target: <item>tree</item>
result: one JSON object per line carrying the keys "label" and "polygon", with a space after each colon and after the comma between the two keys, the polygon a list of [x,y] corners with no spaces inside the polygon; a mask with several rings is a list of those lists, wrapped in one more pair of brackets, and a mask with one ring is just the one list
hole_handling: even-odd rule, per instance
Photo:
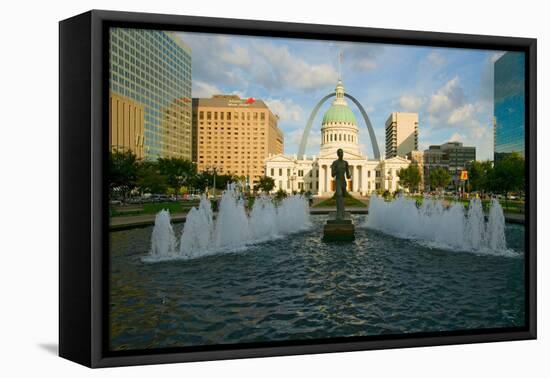
{"label": "tree", "polygon": [[177,158],[158,158],[158,166],[160,174],[166,177],[168,186],[174,190],[175,194],[179,194],[181,187],[189,185],[196,173],[196,167],[194,163],[188,160]]}
{"label": "tree", "polygon": [[415,164],[410,164],[407,168],[403,168],[398,171],[397,174],[399,178],[399,184],[404,187],[410,189],[408,191],[417,190],[421,180],[421,175],[418,166]]}
{"label": "tree", "polygon": [[204,192],[208,186],[212,181],[210,175],[206,172],[202,172],[195,175],[190,179],[189,184],[192,187],[196,189],[201,192]]}
{"label": "tree", "polygon": [[159,168],[157,162],[143,161],[138,166],[137,179],[136,183],[138,188],[141,193],[151,193],[162,194],[166,193],[168,186],[167,180],[166,176],[160,174]]}
{"label": "tree", "polygon": [[254,189],[256,190],[260,190],[266,193],[269,193],[275,186],[275,182],[273,178],[266,176],[260,178],[258,182],[255,186]]}
{"label": "tree", "polygon": [[109,188],[111,197],[115,196],[118,194],[124,199],[126,199],[128,195],[136,186],[138,167],[138,160],[135,154],[129,150],[127,151],[111,151],[109,157]]}
{"label": "tree", "polygon": [[448,186],[451,180],[451,177],[447,170],[441,167],[437,167],[429,172],[429,177],[430,187],[438,189],[442,189]]}
{"label": "tree", "polygon": [[471,162],[468,167],[468,179],[471,191],[485,191],[489,190],[489,179],[492,174],[493,166],[491,161],[487,160],[482,162],[476,161]]}
{"label": "tree", "polygon": [[224,190],[226,189],[228,184],[233,183],[238,181],[238,177],[229,174],[219,175],[219,173],[216,177],[216,189]]}
{"label": "tree", "polygon": [[525,189],[525,160],[519,153],[512,153],[507,155],[501,160],[496,163],[491,175],[489,177],[491,190],[502,193],[503,193],[507,199],[509,192],[524,191]]}
{"label": "tree", "polygon": [[279,201],[287,197],[287,193],[281,188],[276,192],[275,197]]}

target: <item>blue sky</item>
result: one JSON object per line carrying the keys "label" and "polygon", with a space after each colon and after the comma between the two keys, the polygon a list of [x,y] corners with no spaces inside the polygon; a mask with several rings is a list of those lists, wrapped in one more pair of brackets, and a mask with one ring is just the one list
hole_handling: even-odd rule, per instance
{"label": "blue sky", "polygon": [[[334,90],[338,76],[338,53],[343,55],[341,72],[346,91],[358,99],[367,111],[375,130],[381,154],[384,150],[384,124],[390,113],[396,111],[419,112],[419,149],[423,150],[431,144],[440,144],[452,140],[477,147],[477,160],[493,159],[493,63],[503,53],[498,51],[477,50],[306,40],[191,33],[178,33],[178,37],[191,47],[193,63],[193,97],[207,97],[220,93],[234,93],[246,98],[251,97],[263,99],[280,118],[279,125],[285,135],[285,153],[292,154],[297,152],[304,127],[311,111],[320,98]],[[320,142],[320,124],[323,112],[331,105],[328,100],[318,114],[308,141],[307,155],[318,154]],[[372,158],[372,149],[366,128],[358,110],[348,101],[360,124],[360,141],[363,153]]]}

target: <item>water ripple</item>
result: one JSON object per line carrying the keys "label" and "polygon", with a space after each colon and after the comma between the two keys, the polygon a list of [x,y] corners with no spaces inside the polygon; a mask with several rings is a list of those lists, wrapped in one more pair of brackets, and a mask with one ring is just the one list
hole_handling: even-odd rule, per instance
{"label": "water ripple", "polygon": [[[352,243],[322,243],[319,233],[325,217],[316,216],[313,229],[285,238],[249,246],[244,251],[185,261],[171,261],[149,264],[140,259],[148,253],[151,228],[111,233],[111,273],[110,320],[111,346],[114,350],[305,339],[518,326],[524,323],[524,259],[459,253],[427,247],[413,241],[395,238],[373,230],[357,229],[357,239]],[[523,256],[523,227],[514,225],[506,227],[507,246]]]}

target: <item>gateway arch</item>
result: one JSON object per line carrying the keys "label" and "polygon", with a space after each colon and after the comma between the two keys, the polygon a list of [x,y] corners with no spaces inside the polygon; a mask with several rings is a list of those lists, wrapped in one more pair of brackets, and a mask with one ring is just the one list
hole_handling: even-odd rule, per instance
{"label": "gateway arch", "polygon": [[[329,99],[336,96],[336,92],[334,92],[327,95],[320,100],[316,105],[312,111],[309,117],[301,139],[301,142],[299,147],[298,156],[299,159],[303,159],[304,156],[308,138],[310,133],[313,122],[321,106]],[[371,142],[374,158],[378,160],[380,159],[380,153],[379,148],[373,128],[369,118],[364,108],[356,98],[349,94],[345,92],[344,96],[350,99],[357,107],[359,109],[368,129],[369,135]]]}

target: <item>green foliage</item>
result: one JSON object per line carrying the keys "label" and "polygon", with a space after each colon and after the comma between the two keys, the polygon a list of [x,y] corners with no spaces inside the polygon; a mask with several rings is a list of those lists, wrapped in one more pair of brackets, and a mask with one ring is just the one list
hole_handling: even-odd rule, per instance
{"label": "green foliage", "polygon": [[437,189],[442,189],[448,186],[451,181],[451,177],[449,173],[445,168],[438,167],[432,170],[431,170],[429,174],[429,178],[430,186]]}
{"label": "green foliage", "polygon": [[197,174],[192,177],[189,183],[189,186],[194,188],[200,191],[200,192],[204,192],[209,185],[212,184],[213,178],[212,176],[205,172],[202,172]]}
{"label": "green foliage", "polygon": [[406,168],[400,169],[397,173],[399,180],[399,184],[404,187],[412,191],[417,191],[421,180],[421,175],[418,166],[415,164],[411,164]]}
{"label": "green foliage", "polygon": [[279,189],[275,194],[275,199],[279,201],[287,197],[287,193],[282,189]]}
{"label": "green foliage", "polygon": [[126,200],[128,194],[137,186],[138,168],[138,160],[135,154],[130,151],[114,151],[110,153],[109,160],[109,187],[111,198],[119,196]]}
{"label": "green foliage", "polygon": [[188,160],[177,158],[159,158],[157,162],[159,173],[166,177],[166,181],[169,187],[173,189],[175,193],[179,193],[181,188],[188,185],[196,174],[196,167],[194,163]]}
{"label": "green foliage", "polygon": [[489,182],[488,186],[491,191],[503,193],[506,195],[511,192],[525,191],[525,160],[519,153],[512,153],[507,155],[501,160],[497,162],[488,178]]}
{"label": "green foliage", "polygon": [[493,165],[491,161],[487,160],[488,161],[474,161],[469,164],[468,171],[469,191],[487,191],[489,186],[489,179],[492,173],[493,169]]}
{"label": "green foliage", "polygon": [[264,176],[259,179],[259,180],[257,184],[255,185],[254,190],[259,190],[268,193],[275,187],[275,181],[272,177]]}
{"label": "green foliage", "polygon": [[142,195],[145,193],[164,194],[167,192],[168,186],[167,177],[160,174],[159,166],[155,162],[143,161],[138,166],[137,179],[136,183],[138,189]]}

